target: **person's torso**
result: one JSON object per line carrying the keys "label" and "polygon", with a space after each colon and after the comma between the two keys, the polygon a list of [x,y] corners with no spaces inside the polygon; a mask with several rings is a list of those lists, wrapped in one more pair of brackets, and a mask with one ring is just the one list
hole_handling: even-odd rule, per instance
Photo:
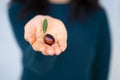
{"label": "person's torso", "polygon": [[[91,69],[94,58],[95,57],[95,53],[98,31],[97,16],[95,16],[95,15],[88,18],[86,23],[85,24],[78,20],[75,20],[71,25],[70,23],[69,16],[70,12],[68,10],[68,5],[51,5],[51,10],[49,14],[51,16],[55,18],[57,18],[63,21],[66,27],[68,35],[67,47],[66,51],[61,54],[57,59],[54,67],[52,71],[48,73],[48,75],[44,76],[45,80],[63,80],[64,77],[64,80],[83,80],[89,80],[90,76]],[[21,21],[20,26],[18,26],[15,28],[19,27],[22,31],[24,28],[25,21]],[[25,36],[23,35],[18,35],[21,36]],[[14,15],[17,16],[19,15]],[[23,31],[22,33],[24,33]],[[24,46],[23,44],[22,46]]]}

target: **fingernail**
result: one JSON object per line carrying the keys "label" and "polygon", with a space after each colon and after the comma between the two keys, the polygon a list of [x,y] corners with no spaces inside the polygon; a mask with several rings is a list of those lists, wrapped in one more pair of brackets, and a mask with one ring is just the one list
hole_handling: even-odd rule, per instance
{"label": "fingernail", "polygon": [[52,55],[54,54],[53,51],[49,50],[49,55],[53,56]]}
{"label": "fingernail", "polygon": [[60,55],[61,52],[56,52],[56,55]]}

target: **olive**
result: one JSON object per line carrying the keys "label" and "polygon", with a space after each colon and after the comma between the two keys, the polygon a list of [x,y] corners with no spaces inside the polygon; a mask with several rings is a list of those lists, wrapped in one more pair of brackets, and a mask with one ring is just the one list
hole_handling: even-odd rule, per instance
{"label": "olive", "polygon": [[45,34],[44,39],[44,41],[46,44],[51,46],[52,45],[56,42],[55,41],[54,37],[50,34]]}

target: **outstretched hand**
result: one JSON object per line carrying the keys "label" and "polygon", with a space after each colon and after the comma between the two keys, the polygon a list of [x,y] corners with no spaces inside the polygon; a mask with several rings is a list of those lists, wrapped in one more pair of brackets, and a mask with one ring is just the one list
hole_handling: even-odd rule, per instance
{"label": "outstretched hand", "polygon": [[[34,50],[40,52],[42,52],[43,55],[58,55],[62,53],[67,47],[67,32],[65,26],[62,21],[59,20],[51,17],[49,16],[48,16],[39,15],[35,17],[28,22],[25,26],[25,31],[24,36],[25,40],[29,42]],[[46,42],[45,44],[43,37],[44,39],[45,34],[50,34],[54,37],[55,41],[56,42],[52,45],[51,46],[46,44]],[[48,27],[46,33],[43,32],[43,27],[42,29],[44,19],[47,19],[48,23]]]}

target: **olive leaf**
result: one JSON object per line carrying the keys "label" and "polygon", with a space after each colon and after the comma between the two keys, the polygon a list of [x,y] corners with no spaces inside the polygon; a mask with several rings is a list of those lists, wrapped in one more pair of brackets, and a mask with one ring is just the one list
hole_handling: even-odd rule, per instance
{"label": "olive leaf", "polygon": [[48,25],[48,23],[47,19],[44,19],[43,24],[43,32],[46,33]]}

